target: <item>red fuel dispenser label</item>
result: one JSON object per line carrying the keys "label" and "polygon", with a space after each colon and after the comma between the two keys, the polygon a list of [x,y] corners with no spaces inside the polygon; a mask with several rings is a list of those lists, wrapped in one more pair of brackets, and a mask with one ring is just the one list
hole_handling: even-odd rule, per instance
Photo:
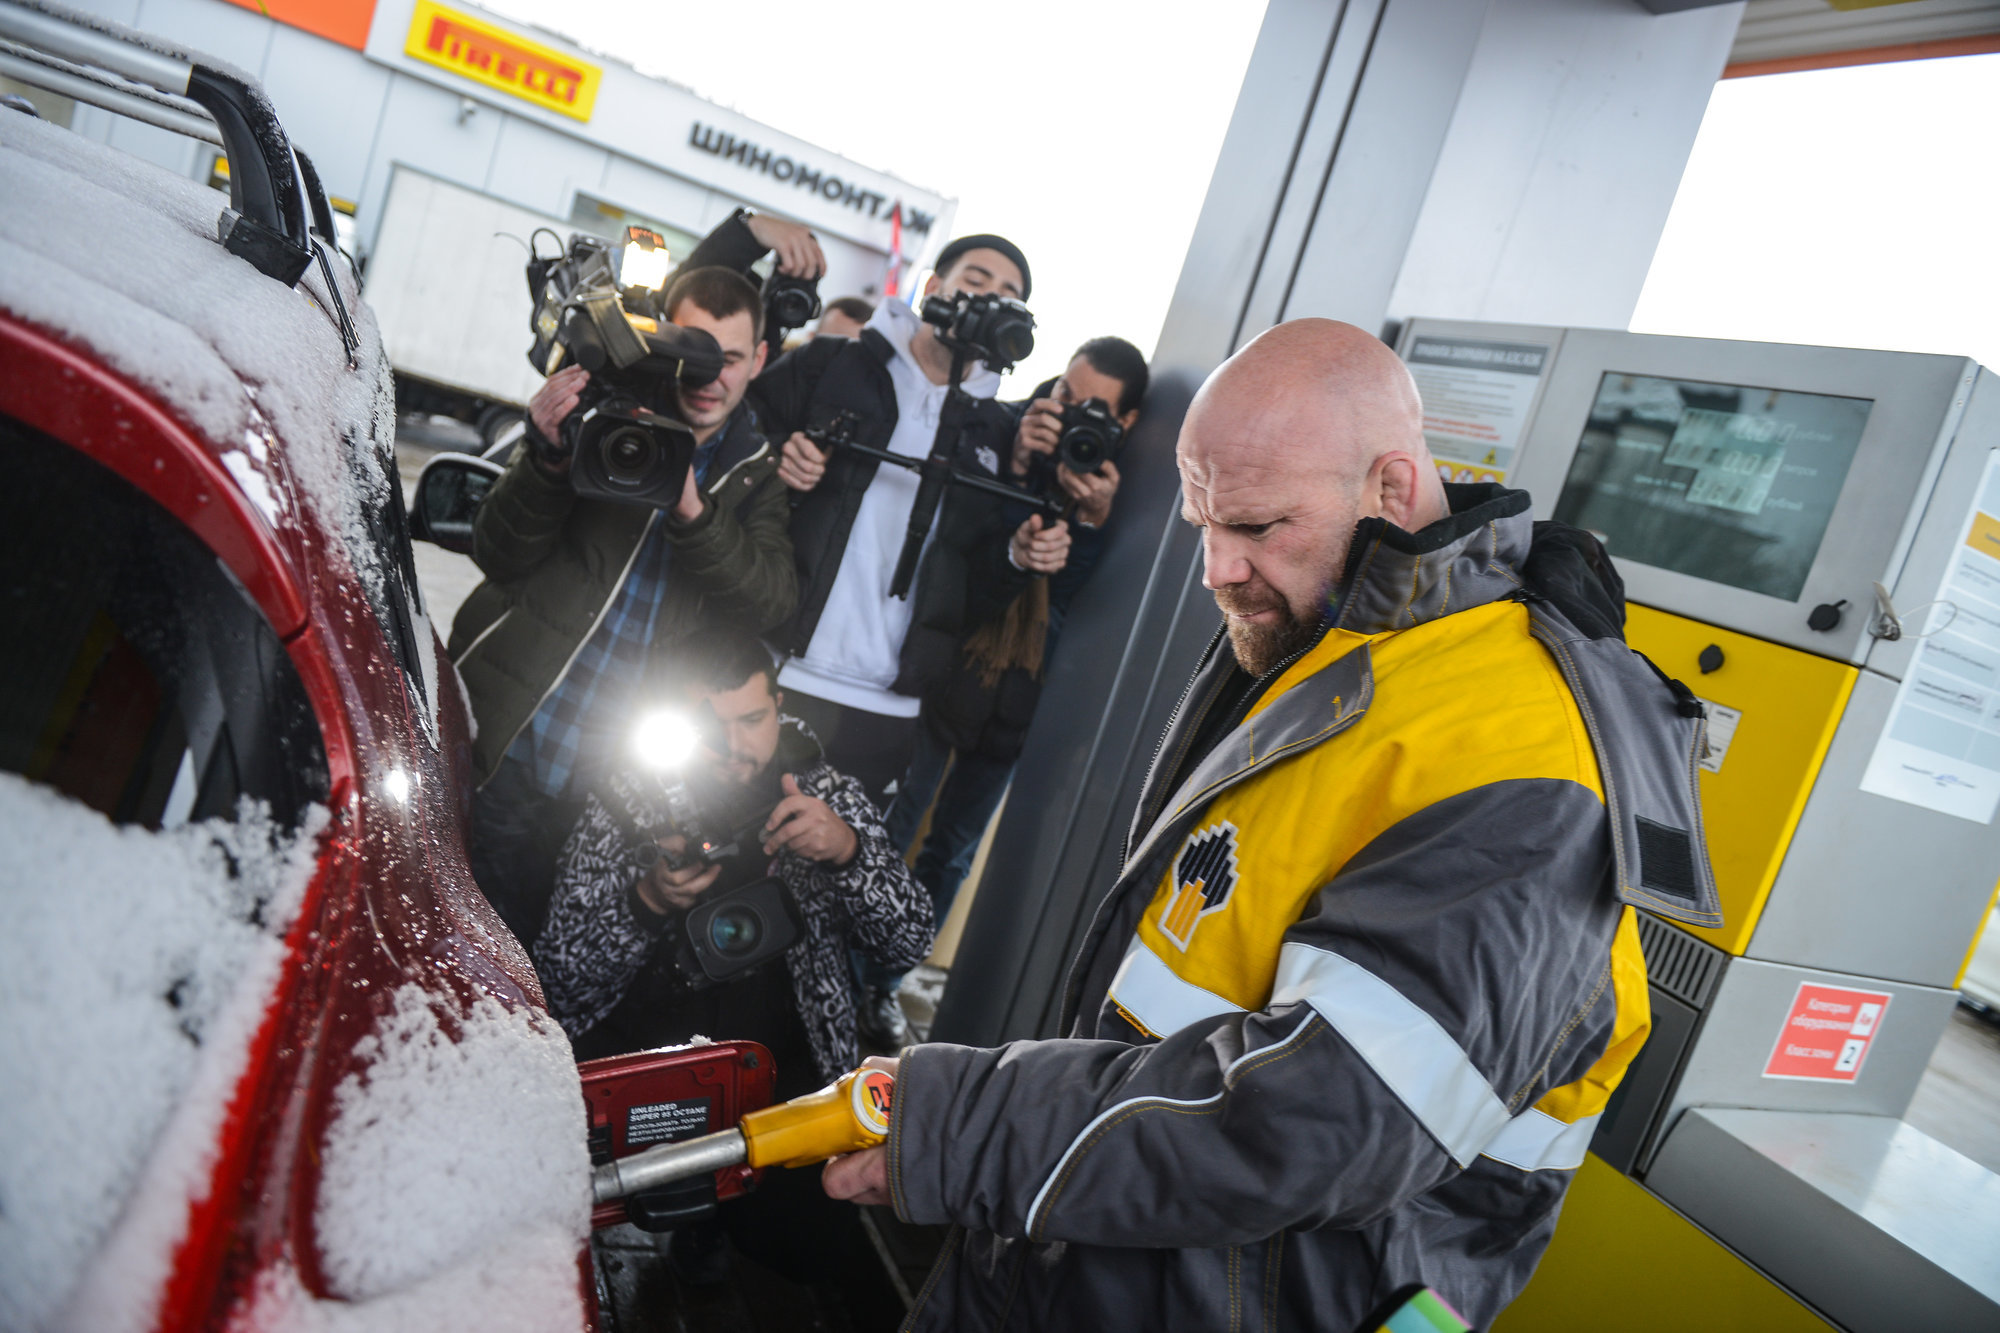
{"label": "red fuel dispenser label", "polygon": [[1767,1077],[1849,1082],[1855,1081],[1892,998],[1888,993],[1855,990],[1802,982],[1763,1073]]}

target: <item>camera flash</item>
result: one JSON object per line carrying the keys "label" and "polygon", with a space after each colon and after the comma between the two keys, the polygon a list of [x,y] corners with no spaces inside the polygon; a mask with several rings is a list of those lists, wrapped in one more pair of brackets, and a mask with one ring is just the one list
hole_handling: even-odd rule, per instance
{"label": "camera flash", "polygon": [[643,716],[634,732],[633,744],[637,759],[648,768],[663,770],[679,767],[693,754],[699,742],[699,733],[691,720],[679,712],[661,711]]}

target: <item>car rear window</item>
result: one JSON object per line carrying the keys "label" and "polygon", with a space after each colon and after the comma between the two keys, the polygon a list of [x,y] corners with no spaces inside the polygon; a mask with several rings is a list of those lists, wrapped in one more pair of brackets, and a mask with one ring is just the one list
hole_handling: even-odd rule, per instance
{"label": "car rear window", "polygon": [[289,826],[310,803],[325,799],[329,783],[325,751],[302,683],[279,641],[248,594],[215,556],[164,509],[114,473],[67,446],[0,416],[0,454],[10,465],[0,504],[0,768],[62,791],[120,823],[163,829],[213,817],[233,818],[243,796],[265,801],[275,819]]}

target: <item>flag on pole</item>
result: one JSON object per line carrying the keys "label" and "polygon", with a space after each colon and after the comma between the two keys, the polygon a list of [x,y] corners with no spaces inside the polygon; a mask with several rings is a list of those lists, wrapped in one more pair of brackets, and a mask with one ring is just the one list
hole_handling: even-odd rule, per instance
{"label": "flag on pole", "polygon": [[884,281],[885,296],[894,297],[899,295],[900,284],[906,265],[906,261],[902,251],[902,207],[899,200],[892,208],[891,219],[891,250],[887,262]]}

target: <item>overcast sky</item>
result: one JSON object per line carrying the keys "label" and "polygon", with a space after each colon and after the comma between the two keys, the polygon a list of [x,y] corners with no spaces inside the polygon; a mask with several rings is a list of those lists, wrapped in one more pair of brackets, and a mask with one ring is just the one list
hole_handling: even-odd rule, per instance
{"label": "overcast sky", "polygon": [[1636,313],[1634,330],[1968,355],[2000,370],[2000,173],[1991,160],[2000,135],[2000,54],[1727,80],[1718,84]]}
{"label": "overcast sky", "polygon": [[[1263,4],[1025,0],[1004,7],[926,0],[886,8],[876,0],[764,0],[752,26],[739,6],[652,0],[487,0],[496,9],[567,35],[828,149],[959,199],[955,232],[999,231],[1023,246],[1034,268],[1038,351],[1011,376],[1006,396],[1057,372],[1077,343],[1101,333],[1120,333],[1151,354],[1262,17]],[[1968,354],[2000,369],[2000,175],[1987,160],[2000,132],[2000,54],[1722,81],[1718,86],[1631,327],[1643,331]]]}
{"label": "overcast sky", "polygon": [[564,34],[791,134],[959,200],[954,232],[998,232],[1019,244],[1031,263],[1038,349],[1002,386],[1006,398],[1060,372],[1076,345],[1101,333],[1125,336],[1151,355],[1265,9],[1261,0],[1221,3],[1018,0],[1002,6],[931,0],[885,6],[878,0],[762,0],[754,6],[662,0],[481,0],[495,10]]}

